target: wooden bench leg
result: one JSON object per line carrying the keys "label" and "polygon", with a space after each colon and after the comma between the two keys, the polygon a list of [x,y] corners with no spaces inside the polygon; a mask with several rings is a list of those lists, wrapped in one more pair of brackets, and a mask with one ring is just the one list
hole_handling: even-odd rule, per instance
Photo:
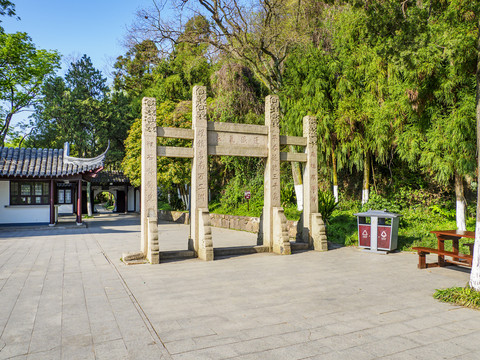
{"label": "wooden bench leg", "polygon": [[424,269],[427,268],[426,263],[426,253],[424,252],[418,252],[419,260],[418,268],[420,269]]}
{"label": "wooden bench leg", "polygon": [[438,266],[442,267],[446,266],[445,258],[446,257],[442,255],[438,255]]}

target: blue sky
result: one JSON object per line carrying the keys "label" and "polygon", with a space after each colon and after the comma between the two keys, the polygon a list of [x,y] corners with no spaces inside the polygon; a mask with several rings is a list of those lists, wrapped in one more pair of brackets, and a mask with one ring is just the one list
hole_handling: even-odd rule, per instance
{"label": "blue sky", "polygon": [[17,14],[21,19],[4,18],[1,25],[9,33],[19,31],[25,32],[29,34],[37,48],[52,50],[58,50],[63,57],[62,65],[64,70],[68,67],[71,57],[80,57],[84,54],[90,56],[95,67],[103,72],[106,77],[117,56],[124,54],[126,50],[121,43],[126,32],[126,27],[134,21],[136,11],[142,8],[149,8],[152,4],[152,0],[18,0],[14,0]]}

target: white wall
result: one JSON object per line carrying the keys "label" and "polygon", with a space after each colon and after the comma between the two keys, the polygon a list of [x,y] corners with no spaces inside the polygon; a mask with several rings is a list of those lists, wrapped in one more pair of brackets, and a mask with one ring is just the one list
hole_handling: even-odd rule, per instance
{"label": "white wall", "polygon": [[0,224],[40,223],[49,223],[50,219],[50,209],[49,205],[22,205],[10,206],[9,201],[10,194],[9,193],[9,181],[0,180]]}
{"label": "white wall", "polygon": [[[139,199],[138,197],[135,199],[135,193],[136,191],[134,187],[130,187],[129,185],[128,190],[128,211],[138,211],[139,207],[136,207],[135,200],[138,204]],[[137,195],[138,196],[138,192]]]}
{"label": "white wall", "polygon": [[58,214],[73,214],[73,204],[64,204],[60,205],[56,205],[58,206]]}

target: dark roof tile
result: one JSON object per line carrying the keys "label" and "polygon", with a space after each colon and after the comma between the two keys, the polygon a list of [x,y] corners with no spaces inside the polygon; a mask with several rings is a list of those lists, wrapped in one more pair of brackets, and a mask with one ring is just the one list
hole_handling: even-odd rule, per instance
{"label": "dark roof tile", "polygon": [[94,158],[88,159],[70,157],[65,155],[63,149],[43,149],[0,147],[0,177],[57,177],[80,174],[99,169],[104,166],[106,151],[102,154]]}

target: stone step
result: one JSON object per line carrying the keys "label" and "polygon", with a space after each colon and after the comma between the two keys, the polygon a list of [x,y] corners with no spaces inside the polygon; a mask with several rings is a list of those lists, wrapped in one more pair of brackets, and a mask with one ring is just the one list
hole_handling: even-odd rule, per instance
{"label": "stone step", "polygon": [[294,241],[290,242],[292,252],[297,251],[302,251],[309,250],[309,243],[293,242]]}
{"label": "stone step", "polygon": [[194,258],[194,252],[190,250],[176,250],[174,251],[160,251],[160,261],[165,260],[175,259],[179,259]]}
{"label": "stone step", "polygon": [[221,256],[241,255],[248,254],[261,253],[265,252],[269,252],[269,247],[267,246],[241,246],[237,247],[230,247],[218,248],[214,248],[214,257]]}

